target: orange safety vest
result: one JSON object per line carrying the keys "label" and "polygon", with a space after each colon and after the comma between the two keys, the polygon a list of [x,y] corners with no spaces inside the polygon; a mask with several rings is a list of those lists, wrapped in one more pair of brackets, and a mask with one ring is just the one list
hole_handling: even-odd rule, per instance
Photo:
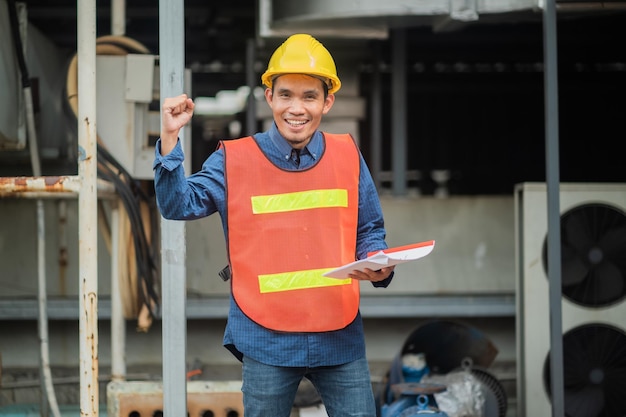
{"label": "orange safety vest", "polygon": [[277,167],[265,156],[252,137],[221,142],[224,151],[228,223],[228,249],[232,292],[235,302],[248,317],[260,325],[272,330],[290,332],[321,332],[342,329],[351,323],[357,315],[359,306],[359,284],[357,280],[322,277],[325,272],[355,260],[358,211],[359,157],[357,146],[351,136],[325,134],[325,152],[314,166],[302,171],[288,171]]}

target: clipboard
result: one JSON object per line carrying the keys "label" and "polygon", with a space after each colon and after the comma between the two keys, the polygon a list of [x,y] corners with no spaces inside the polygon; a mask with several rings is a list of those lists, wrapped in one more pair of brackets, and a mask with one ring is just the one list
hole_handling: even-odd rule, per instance
{"label": "clipboard", "polygon": [[356,270],[362,271],[366,268],[377,270],[382,268],[416,260],[424,257],[431,253],[435,245],[435,240],[430,240],[422,242],[390,248],[375,252],[370,252],[367,258],[346,264],[338,268],[329,271],[323,274],[323,276],[332,278],[343,279],[349,278],[348,274]]}

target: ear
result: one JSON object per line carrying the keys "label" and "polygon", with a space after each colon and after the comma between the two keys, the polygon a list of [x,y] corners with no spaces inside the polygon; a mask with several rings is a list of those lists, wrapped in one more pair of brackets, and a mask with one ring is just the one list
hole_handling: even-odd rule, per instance
{"label": "ear", "polygon": [[273,93],[271,88],[266,88],[264,92],[264,94],[266,101],[270,107],[270,108],[272,107],[272,103]]}
{"label": "ear", "polygon": [[333,105],[335,100],[335,95],[333,94],[328,94],[328,95],[325,100],[322,114],[326,114],[329,112]]}

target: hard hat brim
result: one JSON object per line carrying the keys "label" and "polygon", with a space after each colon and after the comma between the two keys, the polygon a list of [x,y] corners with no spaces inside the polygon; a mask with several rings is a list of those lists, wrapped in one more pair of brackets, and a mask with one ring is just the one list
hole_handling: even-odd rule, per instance
{"label": "hard hat brim", "polygon": [[319,79],[323,82],[328,79],[327,85],[329,94],[334,94],[340,89],[341,85],[339,78],[327,73],[317,72],[312,72],[309,67],[305,70],[297,70],[291,69],[287,72],[279,71],[273,71],[269,70],[264,73],[261,78],[263,85],[269,88],[272,88],[273,82],[276,78],[282,75],[291,74],[299,74],[311,76]]}

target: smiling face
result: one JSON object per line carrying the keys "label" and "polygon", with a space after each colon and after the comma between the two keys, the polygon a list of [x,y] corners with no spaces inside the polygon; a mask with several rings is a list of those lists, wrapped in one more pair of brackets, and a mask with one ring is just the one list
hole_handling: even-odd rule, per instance
{"label": "smiling face", "polygon": [[323,115],[329,111],[335,100],[333,93],[324,98],[324,88],[321,80],[311,76],[300,74],[286,74],[280,76],[273,81],[273,88],[265,90],[266,101],[272,110],[274,120],[280,133],[290,144],[293,148],[302,149],[310,140],[313,134],[320,124]]}

